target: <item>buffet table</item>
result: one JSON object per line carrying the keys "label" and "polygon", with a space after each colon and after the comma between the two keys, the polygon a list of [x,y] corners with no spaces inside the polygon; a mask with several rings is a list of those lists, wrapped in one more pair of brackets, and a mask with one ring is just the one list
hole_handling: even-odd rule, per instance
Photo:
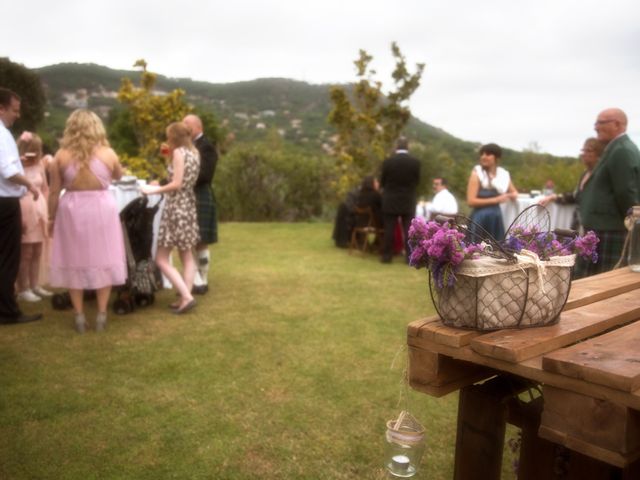
{"label": "buffet table", "polygon": [[576,478],[587,479],[611,478],[640,479],[640,333],[640,275],[623,268],[574,282],[558,323],[549,327],[482,332],[445,327],[436,316],[418,320],[408,325],[409,381],[412,388],[436,397],[460,390],[454,474],[455,479],[499,479],[500,474],[506,422],[522,428],[518,479]]}

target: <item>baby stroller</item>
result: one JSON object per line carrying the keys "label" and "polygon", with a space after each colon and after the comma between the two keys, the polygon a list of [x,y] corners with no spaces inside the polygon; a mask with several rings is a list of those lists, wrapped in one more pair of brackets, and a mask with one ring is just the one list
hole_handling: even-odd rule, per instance
{"label": "baby stroller", "polygon": [[153,223],[155,215],[159,209],[161,199],[152,207],[148,207],[148,199],[145,195],[133,200],[124,207],[120,214],[120,219],[122,224],[127,260],[128,275],[127,282],[116,290],[116,297],[112,306],[113,311],[118,314],[126,314],[131,312],[137,307],[147,306],[153,304],[155,299],[154,293],[161,284],[161,275],[152,257],[153,229]]}
{"label": "baby stroller", "polygon": [[[70,295],[68,291],[60,293],[55,293],[51,298],[52,307],[56,310],[66,310],[72,308],[72,304]],[[96,290],[85,290],[83,294],[84,300],[95,300],[96,296]]]}

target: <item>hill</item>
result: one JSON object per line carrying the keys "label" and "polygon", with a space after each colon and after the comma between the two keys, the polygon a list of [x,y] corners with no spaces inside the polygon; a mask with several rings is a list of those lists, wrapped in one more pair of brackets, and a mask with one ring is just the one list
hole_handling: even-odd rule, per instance
{"label": "hill", "polygon": [[[160,94],[178,88],[184,89],[188,102],[206,111],[212,112],[220,124],[240,142],[264,139],[270,132],[277,131],[287,143],[294,144],[313,154],[321,154],[330,151],[334,132],[326,121],[331,107],[329,96],[330,84],[314,84],[282,78],[265,78],[241,82],[219,84],[157,75],[157,89]],[[119,105],[116,97],[122,78],[128,77],[137,84],[140,72],[132,70],[117,70],[94,64],[63,63],[36,69],[46,88],[49,104],[49,113],[45,127],[48,138],[58,138],[62,132],[65,118],[72,109],[88,106],[107,120],[111,109]],[[437,175],[448,176],[453,191],[460,196],[465,196],[467,179],[472,166],[477,160],[477,144],[457,138],[413,116],[405,132],[412,141],[414,152],[423,160],[422,191],[430,192],[430,179]],[[554,157],[550,155],[506,150],[501,163],[511,171],[516,185],[522,190],[540,188],[550,177],[563,192],[572,189],[580,168],[573,159]]]}
{"label": "hill", "polygon": [[[241,140],[259,139],[270,128],[276,128],[286,140],[309,145],[313,148],[322,148],[332,134],[326,120],[330,110],[329,91],[331,84],[314,84],[282,78],[264,78],[250,81],[220,84],[197,81],[186,78],[174,78],[158,75],[157,86],[159,91],[168,91],[178,88],[184,89],[188,102],[210,111]],[[94,64],[63,63],[40,68],[35,70],[43,80],[52,110],[69,111],[78,107],[91,107],[106,117],[110,109],[117,105],[115,96],[123,77],[127,77],[136,83],[139,73],[135,70],[116,70]],[[475,144],[458,139],[435,127],[429,125],[414,117],[411,121],[407,134],[424,145],[442,143],[466,147],[470,151],[475,148]]]}

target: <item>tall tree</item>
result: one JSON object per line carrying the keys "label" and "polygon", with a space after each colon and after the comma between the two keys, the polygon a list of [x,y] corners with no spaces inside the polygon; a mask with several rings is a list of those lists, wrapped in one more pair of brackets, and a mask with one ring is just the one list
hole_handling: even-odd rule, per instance
{"label": "tall tree", "polygon": [[335,150],[337,169],[337,181],[335,186],[338,193],[343,194],[358,183],[364,176],[373,172],[377,169],[394,142],[410,119],[411,113],[407,104],[409,99],[419,86],[425,64],[416,64],[416,71],[411,74],[407,68],[406,61],[397,45],[394,41],[390,47],[395,61],[395,68],[392,74],[394,89],[385,95],[382,91],[382,82],[374,79],[376,72],[368,67],[374,58],[364,50],[359,50],[359,58],[354,61],[358,80],[350,89],[340,86],[331,87],[330,94],[332,109],[328,118],[329,123],[337,130],[338,138]]}
{"label": "tall tree", "polygon": [[139,175],[146,169],[147,176],[157,176],[165,174],[163,161],[159,155],[159,148],[164,138],[166,127],[173,122],[180,121],[191,109],[184,100],[185,91],[181,89],[176,89],[168,93],[158,92],[154,90],[157,79],[157,75],[147,70],[147,62],[142,59],[135,62],[134,66],[142,69],[139,86],[135,86],[129,78],[123,78],[118,95],[118,100],[128,107],[130,119],[138,146],[138,154],[140,158],[128,162],[124,159],[125,164],[129,163],[130,168],[135,166],[135,173]]}
{"label": "tall tree", "polygon": [[14,131],[19,132],[24,130],[35,131],[44,118],[46,99],[45,93],[39,76],[34,72],[23,65],[11,61],[9,58],[4,57],[0,59],[0,86],[7,88],[13,91],[21,97],[21,117],[15,122],[13,127]]}

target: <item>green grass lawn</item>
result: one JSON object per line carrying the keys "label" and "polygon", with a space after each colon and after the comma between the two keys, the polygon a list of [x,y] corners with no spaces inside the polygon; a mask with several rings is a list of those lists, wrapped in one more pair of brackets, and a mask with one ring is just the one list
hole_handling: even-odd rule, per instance
{"label": "green grass lawn", "polygon": [[[154,305],[125,316],[110,314],[107,332],[77,335],[72,328],[72,313],[53,311],[48,303],[24,306],[25,312],[45,311],[44,322],[0,327],[0,478],[5,479],[369,479],[386,478],[382,467],[385,423],[406,407],[426,426],[427,449],[418,479],[446,479],[452,476],[458,394],[436,399],[403,387],[407,323],[433,312],[424,271],[417,271],[398,261],[384,266],[373,256],[363,257],[332,246],[329,224],[252,224],[222,223],[219,243],[212,248],[211,291],[189,315],[173,316],[166,307],[174,298],[173,291],[160,291]],[[87,318],[94,319],[95,303],[88,302]],[[400,351],[396,368],[390,365]]]}

